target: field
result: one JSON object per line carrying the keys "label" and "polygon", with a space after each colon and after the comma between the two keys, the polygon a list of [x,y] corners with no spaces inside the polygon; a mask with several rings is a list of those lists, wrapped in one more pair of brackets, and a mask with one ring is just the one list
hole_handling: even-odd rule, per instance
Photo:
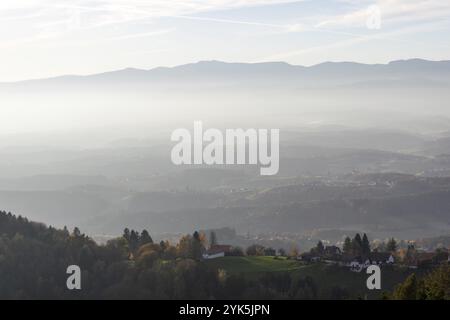
{"label": "field", "polygon": [[284,259],[274,259],[274,257],[265,256],[251,257],[225,257],[206,261],[205,263],[213,268],[222,269],[231,275],[236,274],[244,275],[246,278],[255,280],[259,277],[269,272],[289,272],[295,279],[300,278],[311,277],[318,287],[319,297],[329,297],[334,289],[346,290],[352,298],[365,298],[374,299],[381,297],[382,292],[387,291],[391,291],[395,285],[403,281],[411,272],[409,269],[388,267],[382,268],[382,275],[381,280],[382,286],[382,290],[371,291],[366,288],[366,281],[369,275],[364,272],[359,273],[351,272],[348,268],[329,265],[323,263],[305,264],[299,261]]}
{"label": "field", "polygon": [[252,256],[248,257],[226,257],[209,260],[206,263],[216,268],[225,270],[231,274],[245,274],[249,276],[260,274],[266,272],[270,272],[287,271],[291,272],[299,269],[303,266],[297,261],[293,260],[289,260],[285,258],[276,259],[270,256]]}

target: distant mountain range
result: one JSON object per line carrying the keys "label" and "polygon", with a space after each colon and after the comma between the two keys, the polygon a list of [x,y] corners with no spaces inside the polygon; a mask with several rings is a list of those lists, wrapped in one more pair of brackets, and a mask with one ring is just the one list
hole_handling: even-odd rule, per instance
{"label": "distant mountain range", "polygon": [[387,64],[365,64],[350,62],[326,62],[308,67],[290,64],[283,62],[251,63],[230,63],[218,61],[204,61],[172,67],[159,67],[148,70],[130,68],[114,71],[90,75],[66,75],[52,78],[31,80],[9,83],[0,83],[0,88],[21,85],[58,85],[63,84],[70,85],[93,84],[126,84],[147,83],[156,84],[199,83],[203,82],[221,84],[228,84],[248,82],[250,84],[266,84],[283,82],[284,86],[295,85],[300,85],[309,87],[317,85],[345,85],[357,83],[363,85],[403,84],[412,85],[416,83],[423,85],[448,85],[450,81],[450,60],[440,61],[431,61],[419,59],[393,61]]}

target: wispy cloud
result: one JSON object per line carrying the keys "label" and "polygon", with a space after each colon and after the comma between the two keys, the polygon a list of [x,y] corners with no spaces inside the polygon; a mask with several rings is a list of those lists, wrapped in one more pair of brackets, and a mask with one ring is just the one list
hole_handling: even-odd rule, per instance
{"label": "wispy cloud", "polygon": [[[196,14],[204,12],[239,8],[266,5],[294,2],[290,0],[182,0],[104,0],[95,1],[77,0],[2,0],[0,3],[0,18],[5,14],[9,15],[9,20],[13,16],[16,18],[29,18],[36,17],[36,11],[41,15],[53,15],[58,20],[74,11],[78,11],[84,14],[91,13],[97,13],[97,19],[101,21],[108,21],[110,22],[155,17],[159,17]],[[35,13],[31,16],[28,14],[31,10]]]}
{"label": "wispy cloud", "polygon": [[[419,45],[424,46],[425,44],[418,41],[404,40],[399,39],[398,36],[415,33],[421,31],[432,31],[440,28],[445,29],[447,28],[447,21],[436,21],[424,24],[404,27],[393,31],[382,32],[366,35],[350,33],[341,33],[344,35],[350,35],[349,39],[328,43],[321,45],[304,48],[296,50],[283,51],[257,60],[255,62],[286,60],[293,57],[309,54],[313,54],[317,52],[331,51],[333,49],[352,46],[357,44],[374,40],[378,40],[391,41],[395,43],[402,43],[402,42],[413,45]],[[449,50],[450,44],[441,46],[441,47]],[[333,32],[331,31],[316,29],[317,32]],[[314,29],[310,29],[310,31],[314,31]]]}
{"label": "wispy cloud", "polygon": [[324,27],[330,28],[333,27],[364,27],[369,14],[367,7],[375,5],[380,9],[383,22],[397,23],[414,22],[432,20],[440,17],[443,18],[450,16],[450,2],[439,0],[376,0],[374,1],[365,1],[353,2],[357,8],[343,14],[328,16],[317,22],[315,26],[319,28]]}
{"label": "wispy cloud", "polygon": [[170,33],[175,31],[177,29],[175,28],[167,28],[169,29],[164,29],[147,32],[143,32],[123,35],[105,39],[106,40],[124,40],[129,39],[140,38],[158,36]]}
{"label": "wispy cloud", "polygon": [[191,16],[173,15],[169,18],[175,18],[191,20],[204,21],[221,23],[236,24],[246,25],[253,26],[259,26],[273,28],[281,29],[287,32],[298,32],[304,30],[303,26],[299,24],[277,24],[260,22],[248,21],[228,19],[224,19],[205,17]]}
{"label": "wispy cloud", "polygon": [[[293,2],[288,0],[169,0],[101,0],[97,1],[77,0],[1,0],[0,5],[0,23],[14,20],[21,24],[31,33],[21,39],[16,39],[9,44],[19,44],[59,37],[75,31],[85,31],[90,29],[135,22],[166,17],[214,22],[252,25],[278,28],[287,31],[300,31],[300,25],[284,25],[228,19],[218,19],[192,16],[192,15],[213,11]],[[120,35],[116,39],[123,39],[140,36],[132,31],[130,35]],[[160,31],[149,31],[145,34],[151,35]]]}

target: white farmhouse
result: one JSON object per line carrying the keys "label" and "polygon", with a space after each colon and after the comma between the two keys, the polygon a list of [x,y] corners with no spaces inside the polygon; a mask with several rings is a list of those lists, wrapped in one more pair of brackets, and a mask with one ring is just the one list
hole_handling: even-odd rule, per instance
{"label": "white farmhouse", "polygon": [[215,245],[211,247],[204,253],[203,254],[203,259],[209,260],[210,259],[214,259],[218,258],[223,257],[228,253],[231,251],[232,247],[228,245]]}

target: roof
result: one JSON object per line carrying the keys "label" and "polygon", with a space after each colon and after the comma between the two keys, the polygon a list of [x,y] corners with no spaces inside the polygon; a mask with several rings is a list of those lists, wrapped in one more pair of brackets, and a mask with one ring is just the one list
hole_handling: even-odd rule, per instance
{"label": "roof", "polygon": [[233,246],[227,245],[213,245],[205,252],[210,255],[213,254],[215,254],[223,252],[226,253],[231,251],[232,247]]}

